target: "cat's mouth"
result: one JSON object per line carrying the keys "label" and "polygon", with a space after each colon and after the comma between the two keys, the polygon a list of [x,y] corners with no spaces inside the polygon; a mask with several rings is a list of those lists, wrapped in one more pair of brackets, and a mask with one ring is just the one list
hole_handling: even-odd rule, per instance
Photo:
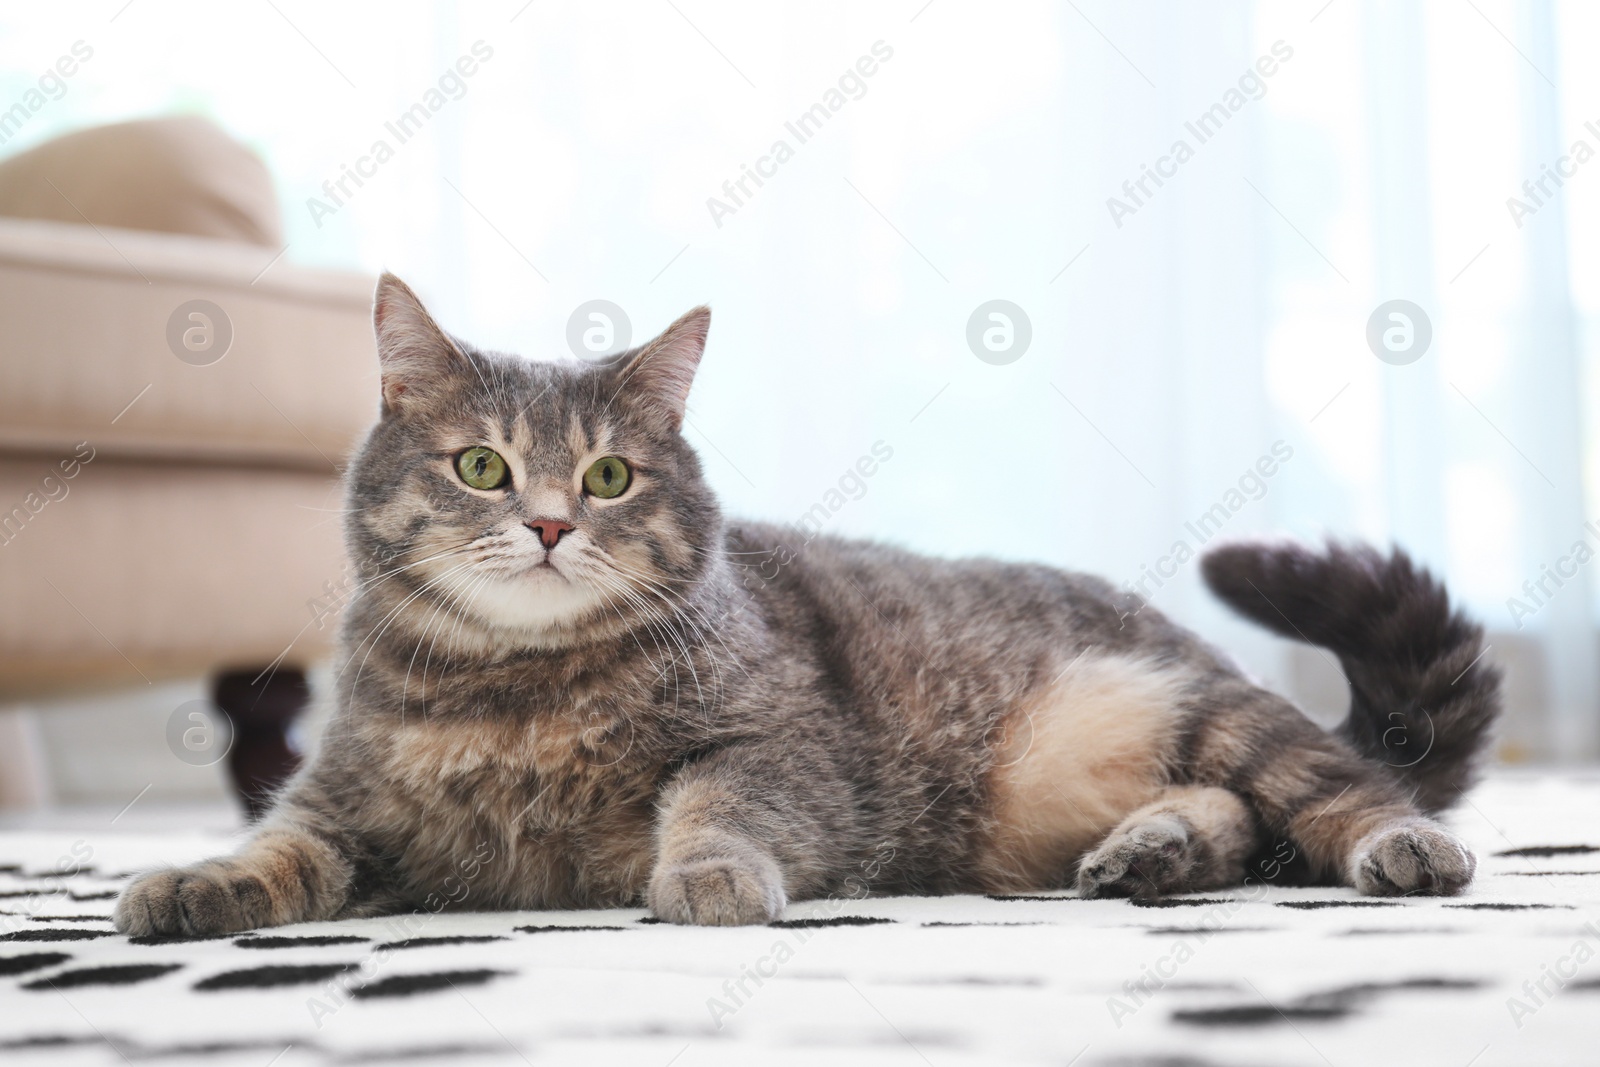
{"label": "cat's mouth", "polygon": [[480,561],[476,569],[501,584],[514,583],[528,579],[541,586],[556,581],[570,584],[573,578],[546,553],[540,558],[531,558],[519,555],[505,556],[491,556]]}
{"label": "cat's mouth", "polygon": [[508,578],[532,578],[536,580],[548,580],[557,578],[563,581],[570,581],[569,576],[547,555],[544,559],[533,561],[520,560],[508,561],[499,568]]}

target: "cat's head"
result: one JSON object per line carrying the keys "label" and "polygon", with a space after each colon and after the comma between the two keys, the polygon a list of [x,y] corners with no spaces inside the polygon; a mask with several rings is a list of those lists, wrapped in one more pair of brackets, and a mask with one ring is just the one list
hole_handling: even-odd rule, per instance
{"label": "cat's head", "polygon": [[457,618],[507,644],[552,647],[673,615],[705,572],[723,535],[720,514],[695,454],[680,433],[688,391],[705,344],[710,314],[705,306],[691,310],[649,343],[607,361],[543,361],[478,350],[441,330],[406,284],[386,273],[378,283],[374,314],[382,382],[382,415],[350,468],[347,538],[371,594],[410,630],[435,626],[449,634],[460,629]]}

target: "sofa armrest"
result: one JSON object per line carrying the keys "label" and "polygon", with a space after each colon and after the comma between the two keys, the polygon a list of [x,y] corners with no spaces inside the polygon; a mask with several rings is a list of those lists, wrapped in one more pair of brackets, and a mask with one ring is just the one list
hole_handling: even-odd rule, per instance
{"label": "sofa armrest", "polygon": [[[372,279],[364,274],[295,267],[265,248],[238,242],[37,220],[0,219],[0,389],[0,450],[68,455],[77,442],[89,441],[105,455],[226,462],[241,461],[329,470],[348,454],[377,414],[378,375],[370,322]],[[192,301],[209,301],[221,314],[209,313],[212,348],[206,350],[206,320],[190,320],[182,309]],[[168,340],[198,325],[198,351]],[[224,354],[215,359],[224,336],[232,333]]]}

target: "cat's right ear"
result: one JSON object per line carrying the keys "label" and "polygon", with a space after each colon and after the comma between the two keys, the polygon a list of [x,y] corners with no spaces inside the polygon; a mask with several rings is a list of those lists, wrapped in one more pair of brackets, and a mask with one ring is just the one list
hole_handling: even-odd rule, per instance
{"label": "cat's right ear", "polygon": [[379,280],[374,300],[374,324],[381,374],[384,413],[390,413],[423,401],[439,391],[446,379],[469,368],[467,357],[431,317],[413,291],[395,275],[385,271]]}
{"label": "cat's right ear", "polygon": [[619,393],[647,415],[661,421],[674,432],[678,432],[684,419],[687,400],[697,367],[704,352],[710,321],[710,309],[703,305],[688,311],[658,336],[641,347],[619,357],[620,362],[616,369]]}

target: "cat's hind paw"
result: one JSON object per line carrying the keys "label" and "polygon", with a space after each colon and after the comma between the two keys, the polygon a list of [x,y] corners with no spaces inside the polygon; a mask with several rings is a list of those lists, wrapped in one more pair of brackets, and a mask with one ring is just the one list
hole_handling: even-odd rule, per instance
{"label": "cat's hind paw", "polygon": [[1477,861],[1472,852],[1451,833],[1435,823],[1423,820],[1416,820],[1382,828],[1367,835],[1356,846],[1351,861],[1351,883],[1363,894],[1385,896],[1418,894],[1423,895],[1455,895],[1471,882]]}
{"label": "cat's hind paw", "polygon": [[1191,829],[1181,817],[1162,813],[1128,828],[1115,831],[1097,848],[1083,858],[1079,865],[1077,887],[1081,896],[1129,896],[1149,898],[1188,890],[1191,873],[1195,865],[1195,845]]}

